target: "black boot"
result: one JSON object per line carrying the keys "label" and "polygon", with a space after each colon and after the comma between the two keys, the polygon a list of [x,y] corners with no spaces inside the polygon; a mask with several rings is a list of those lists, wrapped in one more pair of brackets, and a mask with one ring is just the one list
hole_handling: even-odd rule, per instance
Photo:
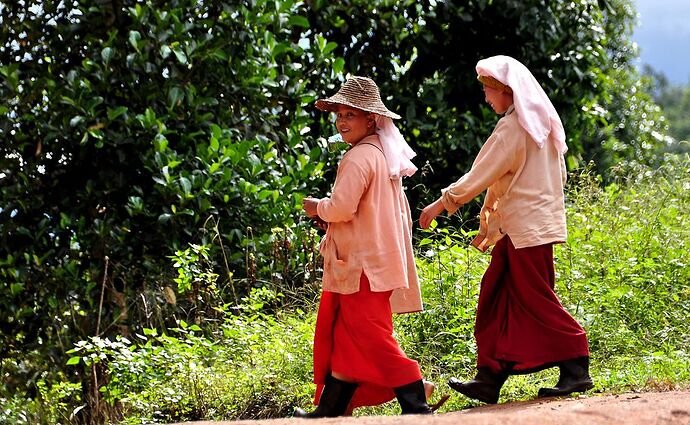
{"label": "black boot", "polygon": [[538,392],[538,397],[543,397],[564,396],[574,392],[583,392],[594,387],[593,382],[589,374],[589,357],[584,357],[564,361],[559,364],[560,374],[559,379],[555,387],[551,388],[540,388]]}
{"label": "black boot", "polygon": [[402,410],[401,414],[431,414],[432,410],[428,404],[426,398],[423,381],[419,380],[406,385],[394,388],[395,393]]}
{"label": "black boot", "polygon": [[479,369],[476,376],[472,381],[462,382],[455,378],[450,378],[448,384],[451,388],[470,398],[475,399],[490,404],[496,404],[498,400],[501,388],[508,376],[506,373],[495,374],[488,368],[484,367]]}
{"label": "black boot", "polygon": [[329,375],[326,380],[317,408],[311,412],[307,412],[299,408],[295,409],[293,416],[301,418],[310,418],[333,417],[341,416],[345,413],[357,387],[357,383],[350,383],[339,380]]}

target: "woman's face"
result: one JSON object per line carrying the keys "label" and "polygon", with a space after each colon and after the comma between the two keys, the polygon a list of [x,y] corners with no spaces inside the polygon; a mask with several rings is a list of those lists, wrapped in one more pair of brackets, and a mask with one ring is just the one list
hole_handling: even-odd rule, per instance
{"label": "woman's face", "polygon": [[345,142],[353,146],[365,137],[374,133],[375,125],[374,114],[355,108],[344,105],[338,105],[335,112],[336,116],[336,127],[342,138]]}
{"label": "woman's face", "polygon": [[501,90],[497,89],[484,85],[483,87],[485,95],[485,100],[493,109],[497,114],[502,114],[506,112],[509,107],[513,104],[513,96]]}

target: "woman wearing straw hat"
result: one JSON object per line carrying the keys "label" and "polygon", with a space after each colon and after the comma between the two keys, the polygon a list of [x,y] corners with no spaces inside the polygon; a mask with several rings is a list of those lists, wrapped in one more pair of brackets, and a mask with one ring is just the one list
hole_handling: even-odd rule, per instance
{"label": "woman wearing straw hat", "polygon": [[539,396],[555,396],[584,391],[594,387],[589,374],[589,350],[585,331],[562,306],[554,291],[555,278],[552,245],[566,241],[566,223],[563,188],[566,177],[564,154],[567,150],[564,131],[560,118],[544,91],[531,73],[523,64],[508,56],[495,56],[478,62],[476,69],[479,81],[483,84],[485,99],[498,114],[504,114],[477,156],[469,172],[442,191],[441,197],[424,209],[420,217],[420,227],[427,228],[433,219],[445,210],[450,214],[486,190],[484,202],[480,214],[480,231],[471,244],[483,252],[493,245],[491,262],[481,282],[474,332],[478,351],[476,378],[465,383],[451,377],[448,385],[468,397],[488,403],[497,403],[502,384],[510,374],[528,373],[554,366],[560,366],[560,378],[555,387],[539,389]]}
{"label": "woman wearing straw hat", "polygon": [[308,418],[331,417],[349,414],[355,407],[381,404],[397,397],[404,414],[424,414],[433,412],[426,400],[424,384],[418,363],[405,355],[393,337],[392,313],[415,312],[423,309],[411,241],[411,214],[401,180],[415,172],[416,168],[410,160],[415,155],[392,122],[400,116],[388,110],[381,100],[378,88],[370,78],[352,77],[347,80],[334,96],[316,101],[316,108],[336,113],[336,127],[343,140],[351,146],[339,164],[331,196],[319,199],[308,197],[303,200],[303,208],[307,216],[327,222],[327,230],[319,248],[324,260],[322,289],[314,340],[314,382],[318,385],[314,400],[318,407],[309,413],[297,408],[294,416]]}

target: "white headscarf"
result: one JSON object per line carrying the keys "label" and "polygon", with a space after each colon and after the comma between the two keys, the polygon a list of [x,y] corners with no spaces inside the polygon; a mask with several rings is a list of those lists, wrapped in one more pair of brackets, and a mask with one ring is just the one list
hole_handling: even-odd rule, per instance
{"label": "white headscarf", "polygon": [[559,153],[563,154],[568,150],[565,141],[565,132],[559,116],[548,97],[533,75],[522,63],[511,57],[502,55],[498,55],[479,61],[476,66],[476,71],[479,75],[490,76],[512,88],[515,109],[518,115],[518,120],[520,124],[530,135],[541,149],[548,139],[552,139],[555,146]]}
{"label": "white headscarf", "polygon": [[410,160],[416,156],[416,154],[407,143],[398,129],[395,125],[390,117],[376,114],[377,133],[381,142],[389,174],[391,179],[396,180],[403,176],[409,177],[413,175],[418,169]]}

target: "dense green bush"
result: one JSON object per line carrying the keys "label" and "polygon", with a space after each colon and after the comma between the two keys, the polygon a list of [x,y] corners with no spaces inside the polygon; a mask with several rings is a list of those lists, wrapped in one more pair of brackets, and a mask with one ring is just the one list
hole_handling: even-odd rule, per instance
{"label": "dense green bush", "polygon": [[[639,167],[625,172],[617,181],[603,188],[595,174],[586,171],[574,176],[567,192],[569,237],[567,243],[556,247],[557,291],[564,305],[587,329],[591,349],[593,377],[598,391],[614,391],[668,388],[690,385],[690,333],[685,323],[690,309],[690,250],[687,230],[690,218],[690,158],[669,157],[662,168]],[[311,344],[314,322],[314,304],[307,310],[276,310],[284,294],[266,288],[254,290],[238,304],[241,316],[220,309],[223,317],[210,334],[199,326],[182,322],[163,333],[148,328],[130,338],[92,338],[78,343],[72,353],[72,364],[101,365],[108,380],[101,384],[103,421],[114,423],[153,423],[199,419],[231,419],[287,416],[295,405],[307,406],[311,399]],[[479,282],[488,262],[488,256],[468,247],[476,222],[459,222],[456,216],[444,220],[418,240],[418,262],[425,302],[425,312],[396,316],[396,335],[408,355],[420,361],[425,377],[437,382],[440,392],[453,393],[444,383],[449,376],[471,377],[476,359],[476,349],[472,335]],[[7,407],[0,419],[20,423],[68,423],[71,412],[84,404],[73,384],[65,380],[42,388],[39,399],[26,403],[19,397],[0,400]],[[510,377],[502,393],[503,400],[536,397],[536,389],[557,379],[554,369],[531,375]],[[380,407],[364,409],[362,413],[394,414],[399,410],[395,402]],[[452,397],[445,410],[459,409],[474,404],[461,396]]]}
{"label": "dense green bush", "polygon": [[[576,317],[587,331],[593,360],[594,378],[600,390],[638,389],[646,386],[666,388],[690,383],[690,334],[686,322],[690,307],[690,240],[688,232],[690,204],[690,158],[668,155],[660,168],[639,166],[615,171],[617,177],[603,188],[599,177],[587,170],[575,175],[569,185],[567,196],[568,235],[567,244],[556,246],[557,293],[566,309]],[[457,223],[457,218],[452,218],[427,233],[421,241],[420,270],[425,279],[426,313],[399,317],[397,332],[406,340],[410,353],[422,360],[431,376],[439,372],[444,379],[453,374],[472,376],[476,351],[472,334],[480,278],[488,262],[487,256],[467,247],[473,233],[464,230],[468,223],[461,223],[459,231],[448,231],[447,224]],[[554,377],[552,370],[535,375],[511,378],[503,394],[509,397],[534,397],[538,387]]]}
{"label": "dense green bush", "polygon": [[230,314],[211,337],[204,337],[200,327],[181,321],[179,327],[168,329],[168,334],[159,335],[154,329],[144,329],[142,334],[137,334],[134,341],[119,337],[114,341],[97,337],[77,344],[72,359],[75,364],[82,359],[88,364],[101,363],[108,368],[109,381],[102,388],[105,403],[112,407],[104,421],[130,423],[162,423],[209,418],[222,419],[244,419],[288,416],[290,405],[296,403],[309,392],[308,382],[303,379],[310,371],[312,317],[298,311],[286,316],[281,314],[274,316],[263,312],[267,304],[272,304],[277,294],[267,289],[255,289],[240,305],[245,314],[238,316]]}
{"label": "dense green bush", "polygon": [[[427,163],[436,172],[423,175],[423,182],[434,192],[465,172],[498,118],[484,103],[481,87],[476,80],[475,65],[479,59],[498,54],[507,54],[524,62],[550,96],[564,123],[570,149],[568,156],[569,168],[574,169],[594,160],[599,173],[607,177],[609,166],[629,160],[653,162],[663,141],[654,135],[661,133],[663,128],[659,111],[645,91],[648,87],[639,78],[633,64],[637,53],[630,38],[636,19],[635,10],[630,0],[599,0],[553,1],[534,0],[419,2],[407,0],[395,2],[356,2],[334,3],[315,1],[309,15],[311,26],[338,44],[334,52],[343,57],[349,70],[362,70],[376,78],[395,110],[403,116],[403,131],[419,154],[418,163]],[[426,195],[414,192],[410,194],[414,205]]]}
{"label": "dense green bush", "polygon": [[[279,294],[267,289],[256,289],[238,304],[244,313],[240,316],[228,312],[212,334],[206,336],[201,327],[180,320],[178,325],[161,334],[154,329],[145,328],[128,339],[120,336],[110,339],[95,337],[77,343],[68,364],[76,366],[82,364],[108,373],[99,374],[105,379],[98,386],[103,398],[93,423],[162,423],[209,418],[217,419],[278,417],[287,416],[289,408],[310,394],[309,382],[303,378],[310,373],[312,316],[296,309],[290,315],[276,314],[271,307]],[[85,406],[84,401],[74,395],[79,393],[79,385],[61,381],[50,391],[42,391],[40,400],[28,404],[19,397],[11,401],[0,397],[3,407],[0,416],[0,423],[74,423],[74,414]]]}
{"label": "dense green bush", "polygon": [[[323,140],[303,143],[304,133],[320,134],[321,125],[332,126],[310,107],[323,84],[341,75],[343,61],[329,53],[335,46],[306,28],[304,3],[287,0],[278,2],[206,2],[185,0],[169,2],[110,1],[98,2],[14,2],[0,6],[2,41],[0,64],[0,134],[4,141],[0,149],[0,357],[17,359],[24,367],[2,369],[6,391],[35,391],[34,373],[64,369],[65,353],[75,342],[93,335],[127,334],[142,327],[166,328],[177,318],[193,323],[214,318],[213,307],[223,303],[235,303],[253,287],[272,282],[298,286],[303,283],[311,249],[309,230],[298,221],[301,198],[316,187],[326,187],[321,171],[328,158]],[[201,247],[218,282],[176,276],[170,264],[195,255],[188,243]],[[89,378],[83,378],[87,395]]]}
{"label": "dense green bush", "polygon": [[[327,193],[338,154],[328,154],[323,136],[332,134],[334,124],[312,106],[315,99],[335,90],[347,72],[370,75],[379,82],[387,104],[402,114],[401,128],[419,154],[416,162],[424,169],[409,181],[413,209],[466,169],[497,118],[485,105],[473,71],[477,59],[495,54],[510,54],[524,61],[544,85],[562,115],[569,139],[571,168],[594,157],[602,175],[614,164],[638,161],[652,162],[660,142],[658,114],[630,62],[634,55],[629,36],[634,13],[629,0],[424,2],[377,0],[328,1],[78,0],[73,2],[26,0],[0,3],[0,217],[0,350],[3,398],[18,400],[60,394],[70,406],[76,400],[88,406],[75,413],[77,420],[96,420],[103,402],[97,388],[109,374],[104,367],[66,367],[67,352],[78,341],[122,335],[131,340],[145,328],[163,330],[182,322],[201,327],[210,338],[229,312],[242,316],[241,300],[259,287],[287,295],[274,301],[272,308],[304,307],[315,297],[319,266],[313,248],[318,238],[299,217],[302,196]],[[59,382],[82,383],[80,392]]]}
{"label": "dense green bush", "polygon": [[678,153],[685,152],[690,152],[690,118],[686,112],[690,106],[690,81],[684,85],[677,85],[669,83],[668,79],[662,72],[654,70],[651,66],[645,65],[643,73],[651,82],[652,93],[654,101],[659,105],[663,112],[668,129],[666,151]]}

